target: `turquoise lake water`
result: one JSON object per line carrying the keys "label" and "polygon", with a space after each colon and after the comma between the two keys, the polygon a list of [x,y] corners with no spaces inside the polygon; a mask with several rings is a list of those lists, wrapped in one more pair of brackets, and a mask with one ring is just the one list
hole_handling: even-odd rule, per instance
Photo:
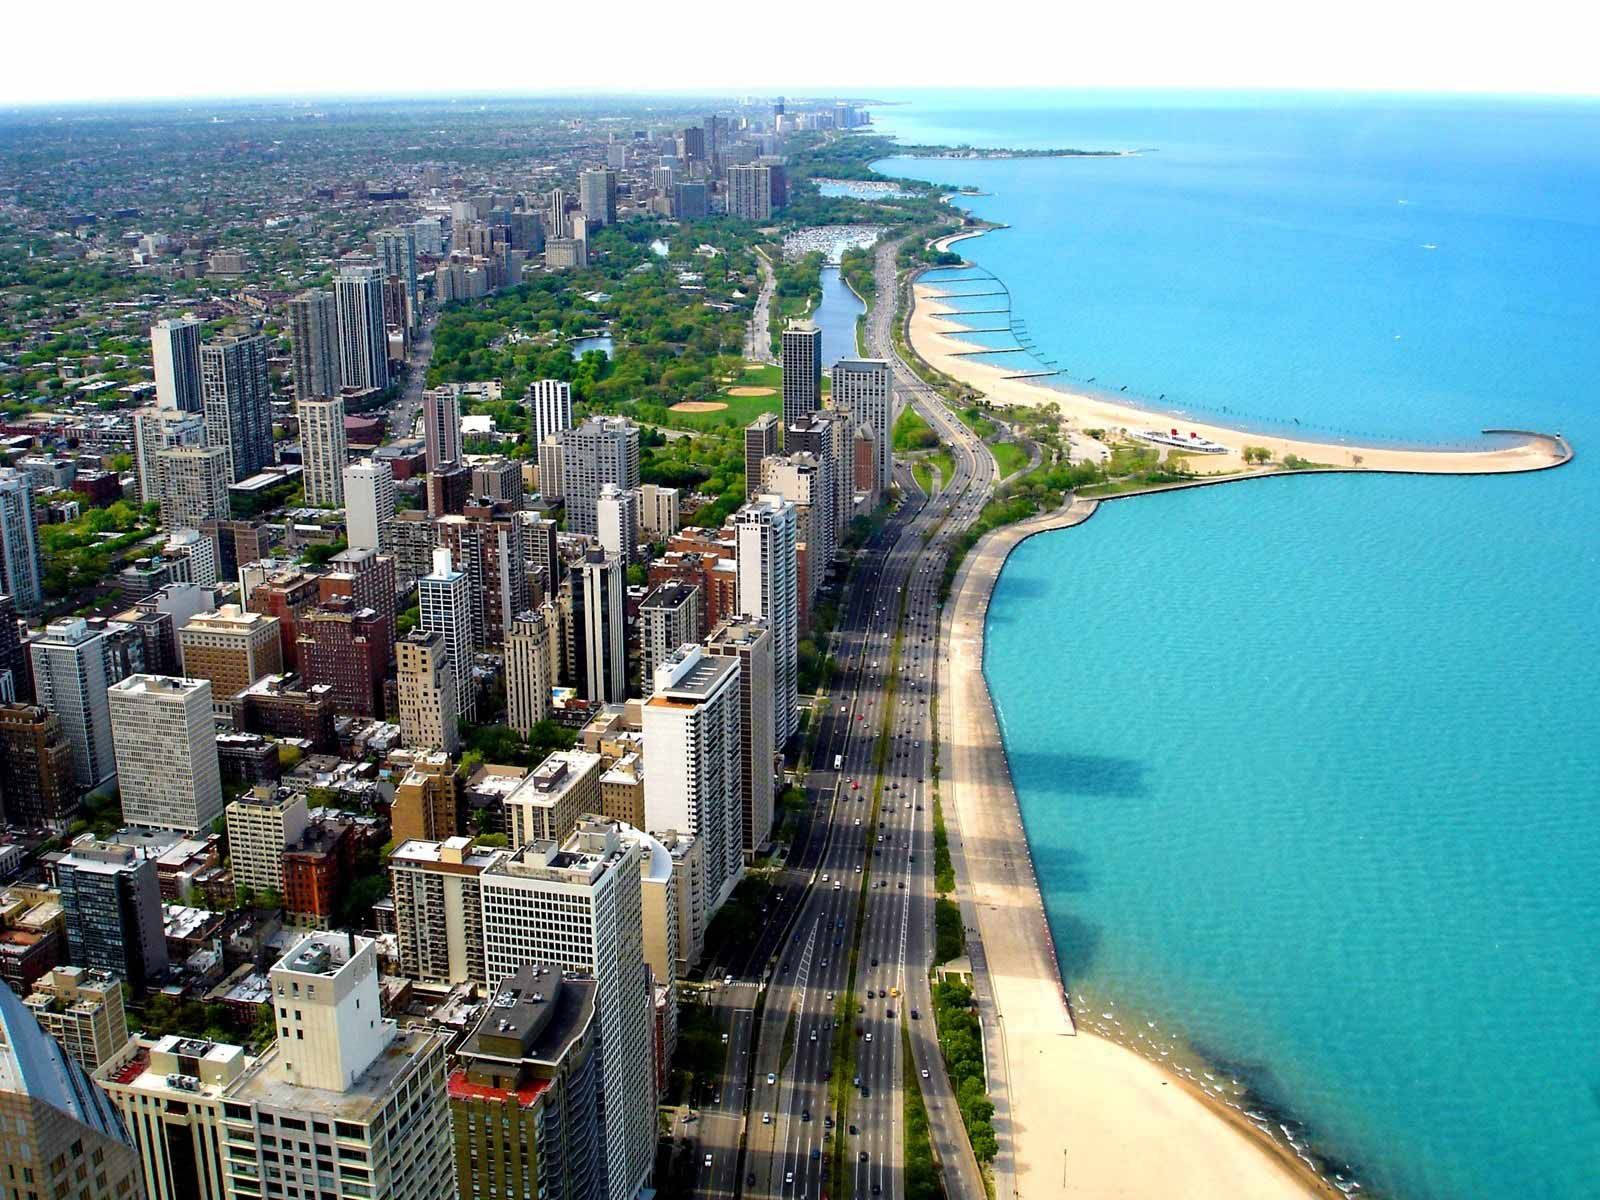
{"label": "turquoise lake water", "polygon": [[1149,150],[1113,159],[887,162],[880,169],[987,192],[963,204],[1011,227],[960,247],[1009,288],[1011,311],[1038,356],[1142,400],[1267,426],[1290,422],[1382,441],[1461,444],[1489,425],[1562,430],[1578,450],[1570,467],[1524,477],[1292,477],[1106,504],[1086,526],[1024,542],[1004,569],[991,610],[986,663],[1065,976],[1080,1015],[1160,1044],[1174,1034],[1251,1086],[1324,1159],[1349,1166],[1368,1193],[1418,1198],[1585,1197],[1600,1193],[1600,455],[1600,104],[1543,102],[924,93],[874,115],[879,127],[919,142]]}

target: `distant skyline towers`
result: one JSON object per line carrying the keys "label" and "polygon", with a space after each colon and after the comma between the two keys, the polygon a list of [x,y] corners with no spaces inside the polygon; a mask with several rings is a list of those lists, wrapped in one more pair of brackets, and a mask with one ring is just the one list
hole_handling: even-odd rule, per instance
{"label": "distant skyline towers", "polygon": [[336,302],[332,293],[325,290],[308,290],[292,298],[288,305],[291,339],[291,357],[295,398],[299,402],[338,395],[342,385],[339,351],[339,327]]}
{"label": "distant skyline towers", "polygon": [[258,472],[273,461],[271,397],[268,367],[271,346],[264,335],[230,336],[201,346],[200,353],[205,429],[208,444],[226,449],[230,482],[238,482]]}
{"label": "distant skyline towers", "polygon": [[342,267],[334,281],[339,337],[340,373],[344,386],[360,390],[382,390],[388,386],[388,344],[383,312],[383,271],[379,266],[347,265]]}
{"label": "distant skyline towers", "polygon": [[549,436],[566,431],[572,427],[571,385],[563,380],[543,379],[530,384],[527,395],[529,415],[529,439],[536,448]]}
{"label": "distant skyline towers", "polygon": [[346,539],[349,548],[370,549],[386,552],[385,527],[396,513],[396,490],[392,466],[387,459],[370,458],[343,467],[344,504],[346,511]]}
{"label": "distant skyline towers", "polygon": [[832,404],[849,415],[852,425],[869,429],[873,438],[874,470],[879,489],[886,488],[893,479],[893,426],[895,417],[890,366],[887,361],[879,359],[842,359],[834,367],[832,373]]}
{"label": "distant skyline towers", "polygon": [[10,595],[18,611],[35,612],[44,604],[41,561],[34,504],[32,476],[9,467],[0,469],[0,592]]}
{"label": "distant skyline towers", "polygon": [[822,331],[812,322],[801,322],[784,329],[781,336],[782,388],[782,414],[785,427],[804,420],[820,407],[821,379]]}
{"label": "distant skyline towers", "polygon": [[201,322],[190,318],[160,320],[150,328],[150,334],[158,407],[187,412],[200,412],[203,408],[200,363],[200,337],[203,326]]}
{"label": "distant skyline towers", "polygon": [[460,397],[454,388],[445,387],[423,391],[422,412],[424,427],[426,466],[429,471],[438,470],[460,462],[462,457]]}
{"label": "distant skyline towers", "polygon": [[617,177],[615,171],[600,168],[585,170],[580,175],[580,206],[586,219],[598,225],[610,225],[616,222]]}
{"label": "distant skyline towers", "polygon": [[347,447],[344,419],[345,406],[342,398],[335,396],[325,399],[299,401],[298,407],[305,499],[309,505],[338,508],[344,505],[344,472],[347,456]]}

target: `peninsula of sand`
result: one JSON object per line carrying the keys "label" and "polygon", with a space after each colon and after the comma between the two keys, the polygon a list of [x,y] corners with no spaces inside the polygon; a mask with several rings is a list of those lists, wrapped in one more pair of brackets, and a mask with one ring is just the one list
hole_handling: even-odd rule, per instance
{"label": "peninsula of sand", "polygon": [[[1011,550],[1029,535],[1086,521],[1103,501],[1079,498],[1057,511],[991,532],[969,553],[953,585],[940,683],[940,738],[948,753],[952,853],[963,882],[963,922],[976,932],[973,957],[1000,1152],[993,1166],[997,1200],[1046,1196],[1290,1200],[1341,1195],[1341,1189],[1319,1173],[1305,1147],[1280,1141],[1236,1098],[1211,1089],[1195,1071],[1168,1070],[1129,1048],[1074,1025],[983,668],[985,620],[991,591]],[[1265,448],[1278,463],[1291,456],[1337,470],[1454,474],[1524,472],[1560,466],[1572,453],[1561,436],[1509,430],[1481,449],[1425,450],[1351,445],[1243,431],[1015,378],[1012,372],[960,352],[978,348],[960,341],[936,284],[916,282],[908,328],[911,348],[934,368],[982,392],[997,405],[1056,405],[1070,428],[1124,437],[1176,429],[1227,449],[1189,458],[1199,483],[1260,476],[1243,457],[1245,446]]]}

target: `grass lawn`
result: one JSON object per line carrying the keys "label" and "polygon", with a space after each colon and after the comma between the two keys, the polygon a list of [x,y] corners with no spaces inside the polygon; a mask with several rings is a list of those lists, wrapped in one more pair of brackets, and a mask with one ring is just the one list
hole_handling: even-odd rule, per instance
{"label": "grass lawn", "polygon": [[948,482],[954,479],[955,467],[952,455],[948,449],[942,447],[929,457],[933,464],[940,471],[943,481]]}
{"label": "grass lawn", "polygon": [[996,442],[990,446],[998,465],[1000,478],[1005,478],[1025,466],[1029,458],[1028,451],[1017,442]]}
{"label": "grass lawn", "polygon": [[911,405],[907,404],[902,410],[893,427],[892,436],[893,447],[898,453],[921,449],[930,449],[938,444],[937,436],[929,424]]}
{"label": "grass lawn", "polygon": [[913,466],[913,475],[917,485],[925,492],[932,495],[934,471],[927,460],[919,460]]}

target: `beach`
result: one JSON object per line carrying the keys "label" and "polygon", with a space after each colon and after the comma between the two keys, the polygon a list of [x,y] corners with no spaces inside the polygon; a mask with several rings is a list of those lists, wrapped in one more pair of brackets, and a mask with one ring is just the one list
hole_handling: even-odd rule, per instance
{"label": "beach", "polygon": [[[1499,438],[1495,444],[1473,449],[1430,449],[1354,444],[1233,429],[1215,422],[1143,408],[1133,403],[1012,377],[1020,372],[962,352],[985,348],[960,340],[960,330],[940,315],[951,313],[951,305],[939,303],[949,295],[938,283],[916,282],[913,287],[914,302],[907,330],[912,349],[935,369],[984,393],[993,405],[1030,407],[1057,406],[1070,429],[1120,431],[1177,430],[1184,439],[1192,433],[1227,448],[1227,453],[1190,454],[1187,460],[1197,475],[1227,475],[1247,469],[1242,453],[1246,446],[1265,448],[1279,464],[1291,455],[1310,464],[1337,469],[1440,474],[1497,474],[1540,470],[1564,464],[1571,451],[1560,438],[1531,432]],[[940,249],[975,234],[967,233],[940,240]]]}
{"label": "beach", "polygon": [[974,956],[984,967],[978,990],[990,1065],[990,1090],[1002,1152],[995,1164],[996,1194],[1001,1200],[1047,1196],[1292,1200],[1339,1195],[1288,1149],[1178,1076],[1111,1040],[1075,1028],[1065,996],[998,727],[982,669],[984,623],[991,590],[1011,549],[1032,533],[1075,525],[1091,517],[1098,503],[1080,498],[1062,510],[993,532],[970,552],[954,584],[939,692],[947,817],[966,924],[981,931]]}

